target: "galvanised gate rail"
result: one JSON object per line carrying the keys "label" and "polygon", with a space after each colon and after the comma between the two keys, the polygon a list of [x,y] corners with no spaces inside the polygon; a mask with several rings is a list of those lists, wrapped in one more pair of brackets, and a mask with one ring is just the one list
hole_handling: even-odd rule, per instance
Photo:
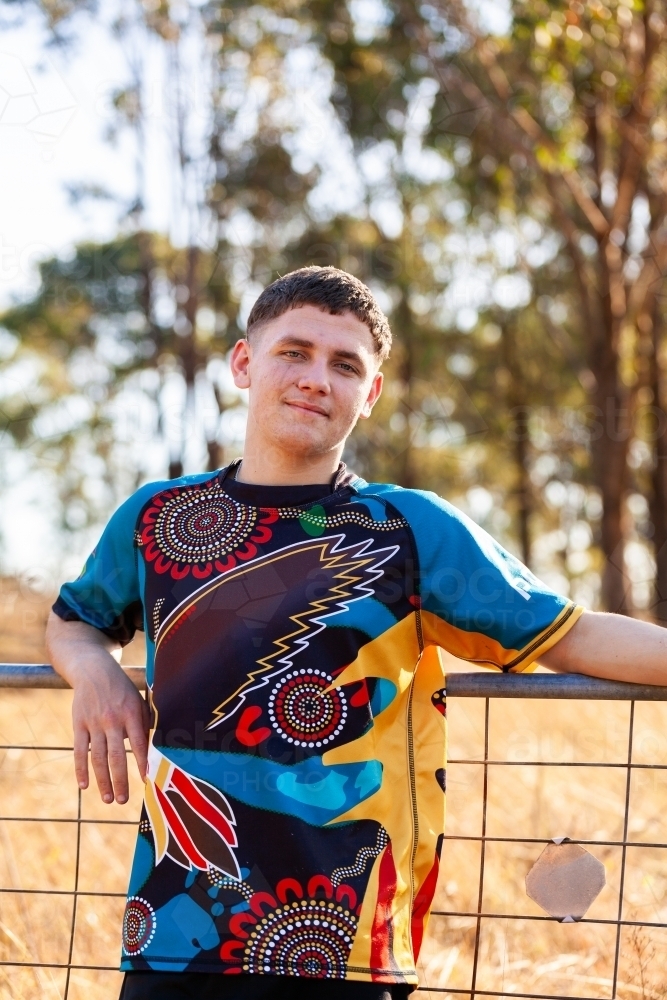
{"label": "galvanised gate rail", "polygon": [[[667,771],[667,764],[636,763],[632,760],[636,702],[667,702],[667,688],[599,680],[583,676],[547,674],[509,675],[480,672],[450,674],[447,679],[447,698],[484,699],[484,750],[482,758],[449,759],[451,765],[481,764],[483,770],[481,828],[480,835],[446,835],[445,840],[471,841],[480,844],[477,907],[469,910],[434,910],[432,915],[447,918],[471,918],[474,923],[474,949],[470,985],[466,988],[424,986],[428,993],[466,996],[470,998],[514,996],[531,1000],[597,1000],[601,997],[546,993],[530,993],[479,988],[480,946],[483,921],[498,919],[527,921],[578,922],[615,928],[613,971],[608,997],[612,1000],[617,996],[622,927],[666,928],[664,923],[626,919],[624,915],[624,891],[627,848],[667,848],[667,842],[633,842],[628,839],[632,771],[639,769]],[[575,916],[523,914],[487,912],[483,908],[487,847],[488,843],[549,845],[546,839],[519,837],[496,837],[487,835],[487,807],[490,768],[500,765],[613,768],[625,770],[625,798],[622,840],[578,840],[576,844],[621,848],[618,910],[614,920]],[[592,701],[621,701],[630,703],[626,760],[617,763],[567,762],[532,760],[497,760],[489,758],[490,706],[494,699],[563,699]],[[66,970],[63,1000],[69,997],[71,970],[116,971],[117,966],[75,963],[73,959],[78,904],[82,897],[124,897],[124,893],[98,892],[80,889],[81,832],[86,823],[135,827],[135,820],[104,820],[83,818],[79,790],[77,818],[33,818],[0,815],[0,821],[49,822],[76,824],[76,852],[73,890],[0,887],[0,898],[3,893],[46,894],[72,897],[72,907],[67,962],[0,961],[0,966]],[[69,686],[47,665],[0,664],[0,687],[11,688],[61,689]],[[5,744],[0,750],[73,751],[71,746]],[[144,669],[139,667],[125,667],[126,672],[140,690],[145,687]],[[633,987],[634,995],[651,998],[656,995],[649,989]]]}

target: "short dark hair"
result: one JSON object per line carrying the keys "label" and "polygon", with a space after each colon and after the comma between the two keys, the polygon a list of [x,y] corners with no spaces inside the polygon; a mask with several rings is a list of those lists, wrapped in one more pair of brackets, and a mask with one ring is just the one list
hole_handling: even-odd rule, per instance
{"label": "short dark hair", "polygon": [[334,267],[308,266],[293,271],[277,279],[264,289],[251,309],[247,324],[248,335],[256,327],[280,316],[292,309],[307,305],[312,305],[332,315],[339,315],[349,312],[367,326],[373,338],[376,353],[382,363],[388,356],[392,341],[392,334],[388,321],[369,288],[353,275]]}

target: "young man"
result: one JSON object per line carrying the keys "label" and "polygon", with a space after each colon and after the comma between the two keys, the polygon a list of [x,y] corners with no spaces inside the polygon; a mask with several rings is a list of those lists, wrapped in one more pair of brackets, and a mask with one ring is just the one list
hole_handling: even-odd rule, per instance
{"label": "young man", "polygon": [[[262,293],[249,316],[247,339],[237,342],[230,359],[237,387],[250,389],[248,427],[243,459],[222,470],[144,486],[116,511],[78,581],[64,585],[47,628],[53,666],[72,684],[76,775],[81,789],[88,786],[88,750],[103,801],[127,802],[126,735],[145,781],[145,796],[123,927],[124,1000],[309,998],[316,992],[327,1000],[375,1000],[405,997],[417,983],[415,966],[435,888],[444,819],[445,681],[437,649],[504,671],[524,671],[538,660],[552,669],[646,683],[667,684],[667,631],[628,618],[587,612],[551,591],[475,524],[436,495],[363,481],[340,464],[344,443],[358,420],[368,418],[383,386],[380,368],[392,341],[388,323],[366,286],[335,268],[310,267],[281,277]],[[116,655],[138,627],[146,630],[149,708],[120,669]]]}

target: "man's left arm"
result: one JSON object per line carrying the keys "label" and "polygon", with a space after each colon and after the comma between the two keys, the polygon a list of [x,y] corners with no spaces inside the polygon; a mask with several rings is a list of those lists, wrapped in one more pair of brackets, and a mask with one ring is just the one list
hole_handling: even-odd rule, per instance
{"label": "man's left arm", "polygon": [[555,645],[539,656],[539,662],[551,670],[566,673],[578,673],[611,680],[667,686],[667,629],[621,615],[597,612],[585,611],[566,634]]}

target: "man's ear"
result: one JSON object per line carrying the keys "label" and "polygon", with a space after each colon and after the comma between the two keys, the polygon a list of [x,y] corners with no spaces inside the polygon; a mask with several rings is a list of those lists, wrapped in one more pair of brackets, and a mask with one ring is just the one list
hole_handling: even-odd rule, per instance
{"label": "man's ear", "polygon": [[382,391],[384,378],[382,372],[377,372],[374,377],[369,393],[360,413],[360,418],[365,419],[369,418],[373,408],[380,396]]}
{"label": "man's ear", "polygon": [[247,339],[240,339],[235,344],[230,357],[230,367],[236,387],[242,389],[248,389],[250,386],[250,379],[249,366],[252,354],[252,349],[250,344]]}

